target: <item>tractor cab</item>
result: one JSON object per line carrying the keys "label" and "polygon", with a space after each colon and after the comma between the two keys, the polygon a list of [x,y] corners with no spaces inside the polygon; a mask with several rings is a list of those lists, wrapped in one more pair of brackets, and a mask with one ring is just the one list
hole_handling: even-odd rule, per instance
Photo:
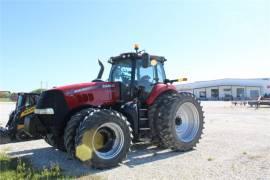
{"label": "tractor cab", "polygon": [[36,93],[19,93],[17,94],[17,98],[16,109],[18,110],[22,108],[25,108],[30,107],[36,105],[36,103],[38,99],[40,94]]}
{"label": "tractor cab", "polygon": [[24,117],[34,113],[34,107],[38,101],[39,95],[38,93],[18,93],[17,96],[17,100],[15,109],[10,115],[10,117],[6,127],[10,129],[15,127],[15,130],[18,124],[24,124],[24,120],[23,122]]}
{"label": "tractor cab", "polygon": [[165,58],[160,56],[152,56],[146,53],[137,52],[135,53],[124,53],[120,55],[115,57],[111,57],[109,61],[112,65],[109,78],[109,82],[121,82],[121,90],[122,96],[125,100],[129,100],[138,97],[140,100],[145,101],[152,91],[155,85],[159,83],[164,83],[166,78],[164,67]]}

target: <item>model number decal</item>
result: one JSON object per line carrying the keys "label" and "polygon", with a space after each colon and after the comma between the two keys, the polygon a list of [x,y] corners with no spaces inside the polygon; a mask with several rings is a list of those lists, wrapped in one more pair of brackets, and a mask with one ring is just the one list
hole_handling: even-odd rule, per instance
{"label": "model number decal", "polygon": [[106,84],[102,85],[102,88],[110,88],[115,87],[115,84]]}
{"label": "model number decal", "polygon": [[89,87],[82,88],[80,89],[74,90],[74,93],[78,93],[91,90],[96,88],[98,86],[91,86]]}

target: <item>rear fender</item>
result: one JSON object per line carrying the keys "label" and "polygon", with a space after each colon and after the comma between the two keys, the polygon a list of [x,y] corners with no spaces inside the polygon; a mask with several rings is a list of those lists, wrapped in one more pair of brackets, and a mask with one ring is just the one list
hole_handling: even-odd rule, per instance
{"label": "rear fender", "polygon": [[156,99],[158,97],[162,94],[169,91],[177,92],[176,87],[174,85],[170,84],[156,84],[152,90],[152,91],[146,101],[147,106],[148,105],[152,105]]}

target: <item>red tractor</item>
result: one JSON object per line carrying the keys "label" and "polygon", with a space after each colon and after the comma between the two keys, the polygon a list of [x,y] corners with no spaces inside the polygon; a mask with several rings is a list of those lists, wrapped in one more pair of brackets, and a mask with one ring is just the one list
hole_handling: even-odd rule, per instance
{"label": "red tractor", "polygon": [[25,119],[25,129],[34,136],[40,135],[43,136],[46,142],[54,147],[67,152],[72,156],[77,158],[85,162],[90,162],[92,167],[101,169],[113,167],[119,164],[126,156],[132,144],[147,139],[157,145],[179,151],[187,151],[191,149],[198,143],[201,136],[204,122],[204,117],[201,105],[191,93],[178,93],[173,83],[179,80],[172,80],[166,79],[164,68],[165,57],[150,55],[143,51],[138,51],[138,47],[135,47],[136,52],[124,53],[111,58],[108,62],[112,65],[108,81],[101,80],[104,69],[103,64],[99,61],[101,68],[97,78],[91,82],[53,88],[42,93],[37,103],[34,116],[30,116]]}

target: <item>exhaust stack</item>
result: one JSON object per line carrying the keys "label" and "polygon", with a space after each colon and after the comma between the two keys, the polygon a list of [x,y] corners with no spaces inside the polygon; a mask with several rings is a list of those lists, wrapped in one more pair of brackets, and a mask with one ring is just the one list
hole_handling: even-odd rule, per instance
{"label": "exhaust stack", "polygon": [[99,60],[98,61],[100,68],[100,70],[96,79],[97,80],[101,80],[104,70],[104,66],[102,62]]}

